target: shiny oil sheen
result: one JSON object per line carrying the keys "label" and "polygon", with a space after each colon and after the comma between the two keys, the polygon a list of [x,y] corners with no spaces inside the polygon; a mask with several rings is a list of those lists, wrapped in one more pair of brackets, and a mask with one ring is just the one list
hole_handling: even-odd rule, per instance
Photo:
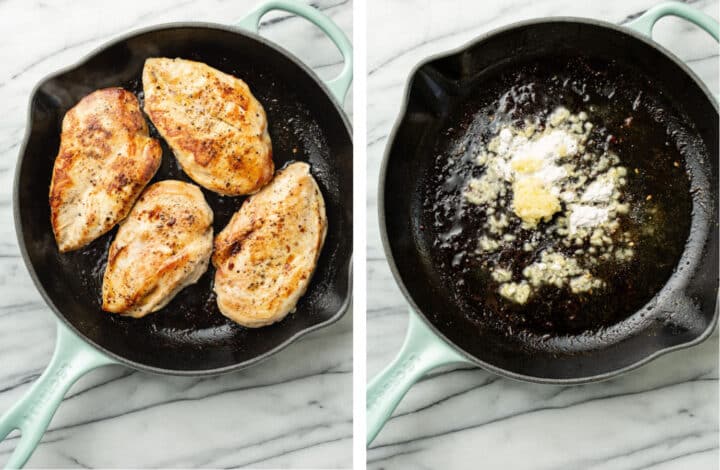
{"label": "shiny oil sheen", "polygon": [[[511,334],[555,335],[574,334],[610,325],[632,314],[646,303],[665,283],[675,268],[689,231],[691,214],[690,183],[684,168],[683,142],[698,138],[666,100],[654,95],[628,71],[611,62],[577,60],[532,62],[508,71],[499,71],[496,77],[472,93],[464,104],[449,117],[441,140],[437,143],[435,164],[426,175],[423,225],[432,241],[432,258],[438,269],[444,272],[443,283],[470,317]],[[524,306],[510,301],[497,294],[499,284],[491,278],[488,267],[510,266],[517,278],[557,236],[544,233],[545,224],[541,222],[536,230],[522,230],[518,217],[512,217],[508,232],[518,237],[494,253],[477,253],[478,234],[487,217],[483,208],[464,201],[462,192],[470,177],[479,177],[484,170],[473,162],[479,144],[486,143],[505,125],[523,126],[523,120],[539,117],[541,122],[558,106],[566,106],[573,114],[585,110],[594,126],[586,149],[598,156],[607,151],[615,152],[628,170],[628,182],[623,191],[631,213],[620,217],[621,231],[629,231],[635,241],[635,257],[630,261],[608,261],[590,270],[606,282],[606,287],[592,293],[574,295],[568,288],[540,287]],[[522,250],[523,243],[531,239],[540,240],[539,247],[529,253]],[[569,255],[578,247],[558,250]],[[506,206],[511,208],[511,193]]]}
{"label": "shiny oil sheen", "polygon": [[[685,66],[651,42],[620,27],[587,19],[558,18],[527,21],[501,28],[465,46],[422,63],[411,73],[404,107],[391,138],[381,171],[379,204],[382,235],[390,266],[403,294],[435,333],[462,351],[478,365],[514,377],[545,382],[596,380],[622,372],[662,353],[699,342],[710,334],[715,323],[718,282],[718,112],[713,98]],[[484,215],[463,212],[456,191],[477,167],[461,160],[473,138],[486,139],[494,133],[489,119],[501,108],[518,116],[550,111],[559,103],[577,112],[579,105],[597,105],[590,117],[596,123],[602,117],[609,133],[616,132],[615,150],[623,156],[630,147],[644,178],[638,194],[657,188],[673,201],[666,217],[674,227],[660,253],[640,254],[649,270],[635,279],[621,271],[632,297],[604,298],[619,309],[599,308],[573,320],[560,299],[548,299],[552,305],[536,307],[537,316],[523,316],[485,303],[495,289],[462,271],[477,261],[460,253],[470,245],[475,248],[476,237],[464,234]],[[622,133],[610,128],[626,118],[640,91],[642,96],[629,130],[634,139],[621,142]],[[649,161],[650,149],[635,148],[635,140],[662,144]],[[679,167],[659,165],[678,153],[683,157]],[[454,152],[459,155],[459,162],[442,161]],[[506,96],[507,106],[501,106],[500,97],[511,89],[515,90]],[[580,314],[592,308],[589,302],[576,309]],[[447,249],[435,245],[443,234]],[[471,287],[457,285],[460,280],[477,283]],[[642,304],[632,311],[626,300]],[[662,286],[652,293],[650,283]],[[434,227],[436,214],[443,220]],[[663,184],[675,188],[664,192]]]}

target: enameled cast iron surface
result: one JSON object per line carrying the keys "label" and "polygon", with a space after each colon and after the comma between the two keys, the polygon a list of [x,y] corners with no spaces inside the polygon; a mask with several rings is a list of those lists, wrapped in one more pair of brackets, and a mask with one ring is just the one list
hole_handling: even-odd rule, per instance
{"label": "enameled cast iron surface", "polygon": [[[213,374],[246,367],[283,348],[299,335],[336,321],[349,307],[352,239],[352,146],[350,128],[343,112],[312,72],[280,49],[255,35],[210,24],[178,24],[152,28],[121,38],[95,52],[81,63],[41,82],[32,96],[26,145],[20,155],[15,184],[15,216],[20,248],[36,285],[58,317],[100,349],[128,365],[153,372],[181,374]],[[106,313],[100,309],[100,292],[107,252],[117,228],[81,250],[60,255],[51,230],[48,197],[52,166],[58,149],[61,124],[65,112],[91,91],[104,87],[121,86],[137,94],[142,102],[141,72],[146,57],[178,57],[200,61],[243,79],[266,109],[276,169],[293,160],[308,161],[325,199],[329,229],[316,272],[304,297],[299,301],[296,311],[277,324],[259,329],[246,329],[226,319],[218,311],[212,289],[214,270],[212,264],[198,283],[183,290],[163,310],[139,320]],[[224,227],[245,198],[222,197],[203,188],[204,195],[213,210],[215,235]],[[153,182],[165,179],[191,180],[181,171],[170,149],[163,140],[163,162]],[[148,120],[153,137],[160,136]]]}
{"label": "enameled cast iron surface", "polygon": [[[501,29],[456,52],[425,62],[414,71],[407,90],[406,107],[395,129],[381,171],[379,211],[384,245],[394,274],[408,300],[433,330],[479,365],[505,375],[526,380],[572,382],[602,379],[636,366],[668,350],[693,344],[709,336],[715,323],[718,282],[718,111],[714,100],[687,67],[644,37],[613,25],[581,19],[555,19],[551,21],[530,21]],[[436,151],[445,147],[462,124],[457,116],[475,101],[492,100],[490,84],[503,74],[511,74],[533,62],[565,64],[573,61],[612,64],[626,73],[603,78],[611,88],[622,89],[624,76],[642,84],[643,99],[667,104],[659,110],[658,119],[674,119],[681,123],[683,137],[669,136],[675,145],[678,141],[691,186],[692,214],[684,214],[691,226],[681,257],[670,261],[675,269],[655,296],[646,298],[637,310],[605,326],[581,332],[546,331],[544,335],[518,335],[510,329],[489,328],[478,313],[482,301],[459,299],[450,283],[458,279],[452,267],[441,268],[433,254],[433,224],[422,207],[427,182],[436,172]],[[599,85],[584,90],[572,90],[571,83],[563,93],[593,102],[604,92]],[[647,158],[653,158],[648,149],[637,148]],[[619,91],[616,100],[625,99]],[[624,299],[611,299],[621,305]]]}

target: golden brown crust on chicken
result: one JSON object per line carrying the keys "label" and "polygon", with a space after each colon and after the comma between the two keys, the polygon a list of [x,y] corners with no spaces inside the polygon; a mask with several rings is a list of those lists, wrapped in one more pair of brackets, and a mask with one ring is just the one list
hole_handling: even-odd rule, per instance
{"label": "golden brown crust on chicken", "polygon": [[52,227],[60,251],[65,252],[78,249],[104,234],[128,214],[138,196],[156,172],[161,162],[162,150],[158,141],[148,136],[148,129],[136,97],[131,93],[121,88],[109,88],[98,90],[83,98],[78,104],[68,111],[63,119],[60,148],[55,161],[49,195]]}
{"label": "golden brown crust on chicken", "polygon": [[212,250],[213,234],[212,224],[213,214],[200,189],[192,184],[174,180],[164,180],[152,185],[143,193],[127,218],[120,226],[117,235],[110,248],[102,288],[103,310],[138,318],[161,309],[183,288],[196,282],[207,269]]}
{"label": "golden brown crust on chicken", "polygon": [[213,260],[216,271],[214,288],[219,308],[223,315],[246,327],[260,327],[282,320],[295,306],[300,297],[305,293],[319,256],[327,230],[327,222],[323,197],[306,163],[293,163],[277,173],[274,179],[257,194],[248,198],[226,227],[216,236]]}
{"label": "golden brown crust on chicken", "polygon": [[265,111],[242,80],[214,69],[203,63],[180,59],[151,58],[146,60],[143,72],[143,83],[145,98],[144,110],[172,149],[185,173],[201,186],[224,195],[242,195],[255,193],[271,179],[274,171],[272,152]]}

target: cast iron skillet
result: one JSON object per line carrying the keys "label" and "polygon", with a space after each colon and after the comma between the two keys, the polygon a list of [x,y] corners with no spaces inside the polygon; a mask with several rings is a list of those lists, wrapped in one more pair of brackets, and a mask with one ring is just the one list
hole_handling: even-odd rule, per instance
{"label": "cast iron skillet", "polygon": [[[11,468],[23,465],[43,433],[65,391],[83,372],[103,364],[117,363],[148,372],[179,375],[209,375],[234,371],[253,365],[279,351],[302,335],[338,320],[348,308],[351,291],[352,217],[352,146],[350,125],[337,100],[343,100],[351,79],[351,46],[341,30],[317,10],[305,5],[275,1],[258,8],[244,23],[256,32],[260,17],[270,9],[280,9],[302,15],[327,32],[345,55],[345,68],[339,77],[325,85],[313,72],[290,54],[253,33],[219,25],[193,23],[158,26],[130,34],[100,48],[81,63],[42,81],[31,96],[29,131],[19,158],[14,191],[15,219],[20,249],[36,286],[59,319],[57,350],[50,367],[25,398],[0,420],[0,437],[4,438],[12,429],[19,428],[23,436],[8,464]],[[75,253],[59,254],[51,229],[47,196],[63,115],[84,96],[101,87],[120,86],[135,92],[142,99],[141,73],[145,59],[152,56],[179,57],[201,61],[246,81],[267,112],[275,165],[278,169],[293,160],[308,161],[325,199],[328,222],[327,236],[312,282],[293,314],[275,325],[257,329],[243,328],[219,314],[212,290],[213,269],[212,265],[197,284],[183,290],[162,310],[137,321],[105,313],[100,308],[100,289],[108,249],[117,229]],[[245,198],[224,197],[202,190],[214,213],[214,231],[218,234]],[[168,179],[191,180],[182,172],[167,145],[163,142],[163,163],[153,181]],[[158,136],[151,124],[151,135]]]}
{"label": "cast iron skillet", "polygon": [[[372,440],[408,388],[429,369],[451,362],[468,362],[507,377],[533,382],[571,384],[602,380],[633,369],[666,352],[699,343],[710,335],[717,320],[718,264],[718,110],[716,102],[696,76],[676,58],[644,36],[626,28],[586,19],[556,18],[518,23],[498,30],[458,50],[418,65],[409,81],[404,109],[390,138],[380,176],[379,205],[381,233],[392,272],[412,308],[409,331],[402,350],[394,362],[370,383],[368,391],[368,443]],[[571,316],[576,322],[590,317],[599,327],[578,328],[564,319],[564,311],[545,312],[545,323],[533,324],[528,310],[519,314],[531,322],[520,334],[517,324],[491,325],[491,315],[484,314],[484,297],[462,296],[472,289],[455,287],[462,264],[443,260],[433,242],[438,239],[436,214],[429,213],[426,198],[428,187],[448,160],[443,153],[466,128],[478,109],[499,96],[492,93],[505,76],[544,76],[550,82],[572,67],[587,67],[583,72],[595,76],[587,88],[571,79],[553,87],[537,82],[512,97],[530,110],[554,101],[542,93],[552,90],[562,102],[592,104],[601,101],[601,94],[628,109],[645,107],[648,118],[666,124],[676,133],[666,139],[680,148],[690,185],[667,179],[654,182],[672,196],[677,187],[687,192],[673,195],[688,200],[687,211],[665,223],[682,225],[684,217],[689,227],[677,250],[677,257],[635,274],[637,286],[654,277],[663,276],[655,290],[639,300],[623,295],[603,300],[610,306],[610,317],[593,318],[589,308]],[[646,13],[634,26],[649,35],[655,20],[673,13],[699,23],[717,38],[717,24],[682,5],[667,4]],[[655,165],[653,149],[634,146],[629,152],[646,160],[637,162],[643,169]],[[638,85],[644,94],[637,98]],[[612,315],[633,308],[624,315]]]}

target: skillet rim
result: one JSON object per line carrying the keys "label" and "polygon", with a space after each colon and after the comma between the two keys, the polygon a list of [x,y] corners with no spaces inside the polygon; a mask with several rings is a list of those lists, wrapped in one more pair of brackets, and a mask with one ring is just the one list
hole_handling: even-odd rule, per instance
{"label": "skillet rim", "polygon": [[713,317],[708,326],[701,334],[689,341],[666,347],[662,347],[634,362],[620,368],[597,374],[582,377],[556,378],[533,376],[508,370],[479,359],[454,343],[435,326],[418,306],[402,279],[388,239],[385,209],[385,186],[391,151],[401,124],[406,118],[410,95],[411,86],[420,70],[432,62],[462,53],[481,44],[496,35],[510,31],[540,24],[561,23],[588,25],[604,28],[640,41],[657,50],[677,65],[702,91],[717,113],[720,114],[718,102],[703,81],[677,56],[651,38],[629,27],[591,18],[564,16],[551,16],[518,21],[492,29],[457,47],[431,55],[422,60],[412,68],[406,80],[400,109],[387,139],[380,168],[377,198],[378,202],[377,208],[381,239],[387,262],[397,285],[412,310],[430,330],[469,362],[476,366],[500,376],[522,382],[562,385],[576,385],[604,381],[634,370],[666,354],[698,345],[708,339],[715,331],[720,310],[720,292],[716,292],[716,301]]}
{"label": "skillet rim", "polygon": [[[131,30],[111,38],[93,49],[75,62],[43,77],[32,89],[29,95],[26,116],[26,128],[16,162],[12,193],[13,215],[13,222],[19,249],[24,263],[37,290],[56,318],[88,345],[108,356],[118,363],[136,370],[161,375],[196,377],[221,375],[251,367],[278,353],[302,337],[312,332],[329,326],[342,318],[351,306],[353,287],[353,247],[351,243],[348,264],[348,287],[342,302],[337,311],[327,320],[300,330],[290,337],[264,353],[247,360],[226,366],[209,369],[168,369],[151,366],[128,359],[97,344],[75,327],[55,305],[39,279],[34,266],[30,259],[24,240],[20,219],[19,196],[18,192],[21,170],[32,131],[33,103],[39,89],[49,81],[69,72],[82,67],[89,61],[112,47],[141,35],[168,29],[187,28],[219,30],[248,37],[263,44],[291,61],[313,80],[334,107],[337,114],[344,125],[350,145],[354,150],[352,126],[341,104],[333,97],[324,81],[307,65],[287,50],[258,34],[247,31],[239,27],[210,22],[190,21],[177,21],[158,24]],[[352,228],[353,222],[352,218],[349,224]]]}

